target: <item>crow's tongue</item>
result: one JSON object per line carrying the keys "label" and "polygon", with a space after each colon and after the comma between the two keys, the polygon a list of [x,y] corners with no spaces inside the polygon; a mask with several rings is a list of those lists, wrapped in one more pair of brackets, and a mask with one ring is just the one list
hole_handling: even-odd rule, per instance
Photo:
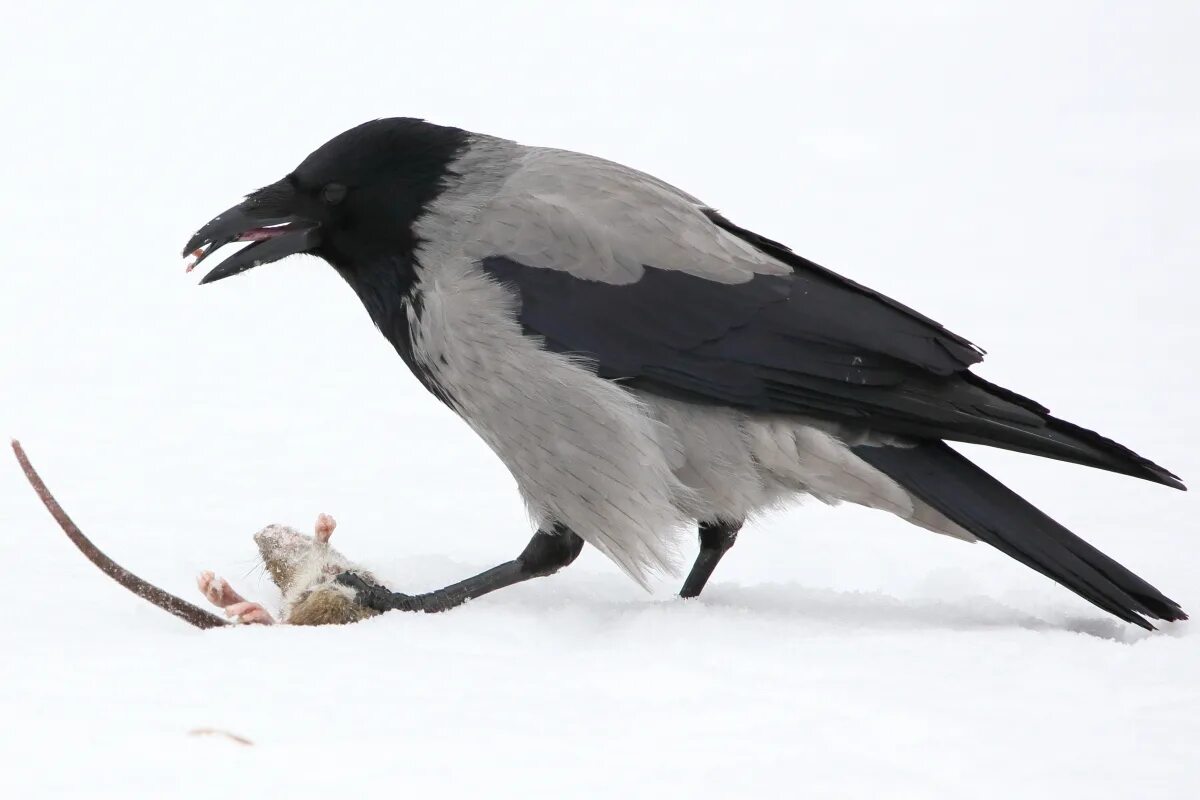
{"label": "crow's tongue", "polygon": [[237,237],[234,241],[260,241],[276,237],[290,231],[289,226],[284,225],[282,226],[263,228],[256,228],[244,232]]}

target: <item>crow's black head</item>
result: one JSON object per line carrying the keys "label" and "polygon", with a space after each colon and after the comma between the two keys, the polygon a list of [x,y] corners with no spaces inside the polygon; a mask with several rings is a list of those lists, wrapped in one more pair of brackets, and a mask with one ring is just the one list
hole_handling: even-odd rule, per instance
{"label": "crow's black head", "polygon": [[411,224],[440,190],[449,163],[466,144],[466,131],[438,126],[417,119],[395,118],[367,122],[340,134],[315,151],[282,180],[249,194],[243,202],[212,219],[191,238],[183,253],[197,256],[190,269],[226,243],[248,241],[253,243],[226,259],[206,275],[200,283],[209,283],[300,252],[318,255],[347,275],[381,260],[408,257],[414,246]]}

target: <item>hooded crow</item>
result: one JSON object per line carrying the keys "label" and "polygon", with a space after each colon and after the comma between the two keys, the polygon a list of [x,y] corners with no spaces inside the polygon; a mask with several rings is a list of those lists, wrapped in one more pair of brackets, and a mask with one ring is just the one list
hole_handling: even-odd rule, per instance
{"label": "hooded crow", "polygon": [[796,254],[786,246],[740,227],[700,200],[647,174],[588,155],[537,147],[408,118],[370,121],[332,138],[286,175],[205,224],[184,248],[201,262],[228,242],[253,242],[216,266],[200,282],[210,283],[292,254],[309,253],[328,261],[358,295],[372,320],[423,385],[471,426],[511,471],[539,529],[518,558],[444,589],[417,595],[393,593],[350,574],[339,577],[373,608],[435,611],[568,565],[589,542],[644,587],[651,572],[670,570],[680,529],[699,526],[700,551],[680,594],[697,596],[750,514],[800,495],[882,509],[939,534],[990,544],[1123,620],[1151,629],[1148,619],[1185,620],[1179,604],[1042,513],[947,445],[945,440],[989,445],[1116,472],[1183,489],[1177,476],[1107,438],[1050,415],[1047,408],[971,373],[984,352],[928,317]]}

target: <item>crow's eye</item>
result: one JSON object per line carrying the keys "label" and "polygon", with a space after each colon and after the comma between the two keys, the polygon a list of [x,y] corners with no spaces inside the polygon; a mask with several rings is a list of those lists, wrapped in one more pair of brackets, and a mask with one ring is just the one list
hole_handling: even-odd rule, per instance
{"label": "crow's eye", "polygon": [[335,205],[341,202],[345,197],[347,193],[347,187],[342,183],[328,183],[322,190],[322,198],[324,202],[330,205]]}

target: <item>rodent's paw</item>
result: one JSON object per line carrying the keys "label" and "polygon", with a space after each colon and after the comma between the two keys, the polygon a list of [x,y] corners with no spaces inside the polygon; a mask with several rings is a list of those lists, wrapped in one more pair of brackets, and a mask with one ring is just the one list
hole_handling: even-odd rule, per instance
{"label": "rodent's paw", "polygon": [[411,606],[411,597],[400,593],[393,592],[384,587],[366,580],[356,573],[352,572],[342,572],[335,577],[335,581],[354,590],[355,594],[355,602],[360,605],[380,612],[398,609],[408,610]]}
{"label": "rodent's paw", "polygon": [[333,517],[324,513],[318,515],[314,528],[314,533],[317,540],[323,542],[328,542],[336,527],[336,522]]}
{"label": "rodent's paw", "polygon": [[270,613],[259,603],[244,601],[226,606],[224,610],[227,617],[236,618],[237,623],[246,624],[274,624],[275,621]]}
{"label": "rodent's paw", "polygon": [[213,604],[222,608],[238,603],[244,602],[244,598],[231,587],[226,580],[217,576],[211,571],[204,571],[197,578],[197,585],[202,594]]}

